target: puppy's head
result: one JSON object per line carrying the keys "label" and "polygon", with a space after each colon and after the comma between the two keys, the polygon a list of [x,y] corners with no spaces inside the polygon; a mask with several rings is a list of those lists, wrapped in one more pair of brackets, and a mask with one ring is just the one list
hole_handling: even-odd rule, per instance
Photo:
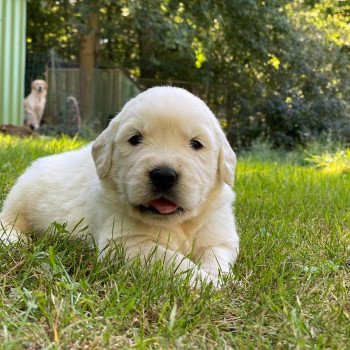
{"label": "puppy's head", "polygon": [[232,186],[236,158],[216,118],[203,101],[183,89],[170,87],[155,87],[142,93],[127,103],[119,114],[111,122],[109,126],[94,142],[92,152],[98,175],[102,179],[111,182],[129,210],[131,214],[148,223],[158,220],[182,222],[197,215],[207,200],[209,193],[222,183]]}
{"label": "puppy's head", "polygon": [[34,92],[38,94],[45,95],[46,97],[48,86],[45,80],[36,79],[38,80],[34,80],[31,84],[31,88],[32,92]]}

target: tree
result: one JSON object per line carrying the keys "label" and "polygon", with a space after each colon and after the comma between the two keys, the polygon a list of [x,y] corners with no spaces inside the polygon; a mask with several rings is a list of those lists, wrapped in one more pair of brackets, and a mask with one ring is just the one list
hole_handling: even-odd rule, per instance
{"label": "tree", "polygon": [[80,103],[82,116],[88,121],[93,122],[93,115],[92,115],[94,100],[94,71],[98,48],[98,36],[97,36],[99,28],[98,23],[98,16],[99,8],[96,0],[92,0],[78,3],[76,11],[82,14],[80,21],[80,40],[79,55],[80,77]]}
{"label": "tree", "polygon": [[[294,1],[282,0],[263,1],[247,0],[218,1],[210,0],[203,1],[155,0],[75,0],[29,0],[30,18],[28,22],[30,43],[29,50],[47,49],[51,44],[66,57],[80,62],[82,69],[82,99],[91,102],[90,74],[93,67],[120,67],[143,79],[183,80],[197,84],[196,91],[206,100],[225,126],[232,144],[236,146],[248,146],[256,137],[265,138],[277,146],[293,147],[299,143],[304,143],[326,131],[330,130],[344,136],[349,118],[349,80],[348,75],[350,36],[349,6],[345,1],[317,0]],[[50,39],[45,36],[48,29],[38,29],[49,17],[53,24],[50,30]],[[91,109],[87,108],[85,112],[85,117]],[[44,8],[43,3],[52,5]]]}

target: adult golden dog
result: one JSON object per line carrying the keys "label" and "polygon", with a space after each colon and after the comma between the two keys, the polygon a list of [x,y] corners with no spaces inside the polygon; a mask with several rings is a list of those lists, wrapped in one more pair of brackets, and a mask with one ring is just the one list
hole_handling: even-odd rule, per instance
{"label": "adult golden dog", "polygon": [[48,88],[47,83],[43,80],[34,80],[31,84],[31,92],[24,100],[24,124],[34,130],[39,129],[41,120],[43,115],[46,103],[47,90]]}
{"label": "adult golden dog", "polygon": [[183,89],[170,87],[155,87],[144,92],[128,102],[93,144],[79,150],[37,159],[18,180],[7,197],[0,217],[3,227],[3,238],[11,242],[32,232],[44,232],[52,222],[68,223],[68,228],[73,228],[83,217],[101,252],[113,241],[124,245],[127,256],[131,258],[141,255],[141,262],[152,252],[153,260],[158,259],[168,264],[174,264],[179,272],[193,270],[192,283],[199,279],[212,282],[217,286],[219,271],[226,274],[238,255],[239,242],[231,206],[234,199],[232,188],[236,158],[216,118],[203,101]]}

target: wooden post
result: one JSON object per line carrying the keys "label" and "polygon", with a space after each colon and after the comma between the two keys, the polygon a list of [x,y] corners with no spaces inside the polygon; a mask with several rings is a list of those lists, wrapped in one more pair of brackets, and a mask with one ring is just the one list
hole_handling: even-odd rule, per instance
{"label": "wooden post", "polygon": [[80,66],[80,105],[82,117],[85,122],[93,122],[94,90],[93,79],[95,63],[96,48],[98,24],[98,12],[97,5],[95,4],[90,7],[88,22],[88,26],[89,28],[87,34],[81,35],[79,56]]}

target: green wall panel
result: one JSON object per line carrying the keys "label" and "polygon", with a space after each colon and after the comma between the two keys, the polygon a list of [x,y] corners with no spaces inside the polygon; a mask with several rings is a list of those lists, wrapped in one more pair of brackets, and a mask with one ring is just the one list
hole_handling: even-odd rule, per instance
{"label": "green wall panel", "polygon": [[25,50],[26,7],[26,0],[0,0],[0,124],[10,124],[21,125],[23,121],[23,110],[24,86]]}

